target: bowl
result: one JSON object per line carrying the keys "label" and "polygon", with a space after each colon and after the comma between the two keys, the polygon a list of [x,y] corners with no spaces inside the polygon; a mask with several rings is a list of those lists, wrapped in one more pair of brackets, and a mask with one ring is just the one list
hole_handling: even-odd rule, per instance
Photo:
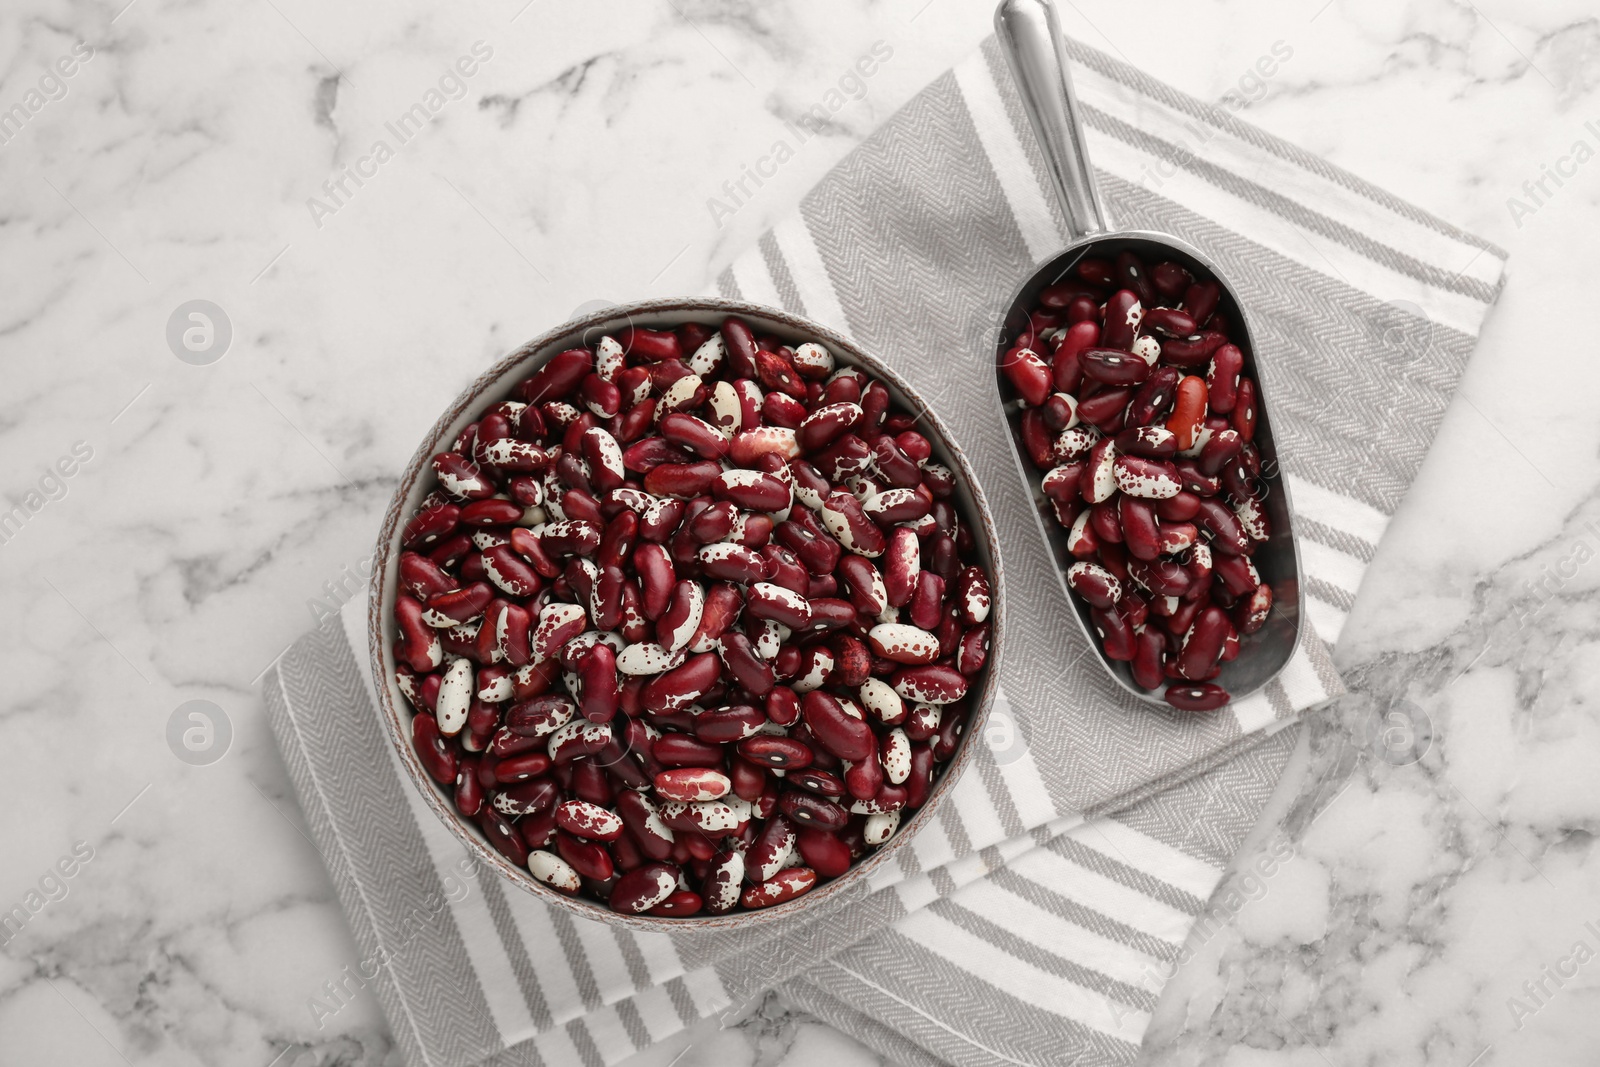
{"label": "bowl", "polygon": [[1216,683],[1228,691],[1230,702],[1246,699],[1272,682],[1294,657],[1302,637],[1300,556],[1287,480],[1282,475],[1271,416],[1276,409],[1253,338],[1260,337],[1234,288],[1205,253],[1170,235],[1115,227],[1104,205],[1087,151],[1082,110],[1074,91],[1058,16],[1052,0],[1001,0],[994,17],[997,37],[1045,159],[1050,182],[1068,225],[1069,243],[1022,281],[1007,309],[994,356],[997,392],[1018,472],[1034,504],[1034,516],[1082,634],[1110,678],[1122,691],[1142,702],[1167,708],[1162,689],[1146,690],[1137,683],[1127,662],[1111,660],[1097,637],[1088,602],[1067,588],[1066,572],[1077,561],[1068,548],[1068,532],[1059,522],[1042,489],[1043,474],[1030,464],[1021,445],[1023,401],[1001,370],[1010,344],[1024,329],[1041,290],[1072,277],[1078,263],[1089,256],[1114,260],[1119,253],[1133,253],[1147,262],[1174,261],[1197,277],[1214,280],[1222,291],[1216,308],[1237,326],[1233,340],[1243,356],[1243,373],[1256,383],[1258,412],[1254,440],[1261,462],[1262,507],[1272,533],[1251,559],[1273,594],[1273,608],[1264,626],[1244,638],[1237,658],[1222,664]]}
{"label": "bowl", "polygon": [[[478,861],[527,892],[549,904],[605,923],[659,931],[744,928],[820,911],[829,901],[843,898],[930,821],[972,759],[998,688],[997,666],[1003,653],[1005,599],[997,532],[986,500],[966,456],[940,419],[896,372],[841,334],[801,317],[751,303],[709,298],[655,300],[613,306],[564,323],[505,356],[456,397],[425,436],[401,476],[378,536],[368,607],[370,661],[381,719],[408,776],[434,814],[455,834]],[[839,365],[857,366],[887,386],[898,409],[919,413],[917,429],[931,442],[934,459],[954,471],[956,486],[952,501],[973,532],[975,561],[987,571],[991,582],[990,649],[985,666],[969,685],[967,724],[959,747],[932,786],[927,802],[904,823],[890,840],[837,877],[792,900],[765,909],[686,917],[621,914],[587,897],[570,897],[549,887],[493,848],[474,823],[456,811],[452,795],[428,775],[410,742],[412,710],[396,684],[394,603],[397,596],[401,530],[436,480],[429,462],[487,407],[512,395],[513,388],[556,354],[577,344],[589,344],[626,326],[671,327],[690,321],[720,321],[729,315],[743,318],[755,331],[795,342],[812,339],[828,347]]]}

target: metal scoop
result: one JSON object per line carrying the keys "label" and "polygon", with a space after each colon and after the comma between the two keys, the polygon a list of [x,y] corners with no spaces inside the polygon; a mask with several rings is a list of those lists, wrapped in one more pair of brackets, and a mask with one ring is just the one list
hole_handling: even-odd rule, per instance
{"label": "metal scoop", "polygon": [[1234,340],[1244,355],[1244,373],[1256,379],[1258,415],[1254,443],[1259,451],[1271,537],[1251,558],[1274,597],[1274,607],[1264,627],[1243,639],[1237,658],[1224,664],[1216,681],[1237,701],[1270,682],[1292,658],[1301,634],[1300,566],[1288,491],[1278,464],[1268,387],[1254,353],[1248,313],[1208,256],[1184,242],[1162,233],[1116,229],[1107,216],[1087,154],[1080,107],[1074,92],[1056,10],[1050,0],[1002,0],[994,14],[997,37],[1046,160],[1048,171],[1069,228],[1070,245],[1021,284],[1008,309],[995,360],[998,389],[1019,471],[1033,497],[1038,526],[1056,561],[1059,578],[1087,639],[1113,679],[1136,698],[1165,707],[1160,691],[1146,690],[1135,684],[1128,664],[1107,659],[1090,621],[1088,604],[1067,589],[1065,571],[1075,560],[1066,547],[1067,538],[1041,488],[1042,475],[1027,461],[1020,443],[1022,402],[1000,368],[1011,342],[1028,326],[1028,315],[1043,288],[1073,278],[1077,263],[1088,256],[1113,260],[1120,252],[1134,251],[1148,266],[1169,259],[1197,276],[1214,279],[1222,291],[1217,307],[1236,327]]}

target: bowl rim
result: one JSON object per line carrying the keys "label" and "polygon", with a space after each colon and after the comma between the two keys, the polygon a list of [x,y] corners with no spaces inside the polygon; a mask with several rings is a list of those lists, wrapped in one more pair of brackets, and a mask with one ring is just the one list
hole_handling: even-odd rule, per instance
{"label": "bowl rim", "polygon": [[[541,900],[599,922],[660,932],[741,929],[780,922],[853,898],[868,876],[928,824],[971,762],[1000,687],[999,668],[1003,652],[1005,594],[1000,541],[989,504],[967,456],[943,420],[895,370],[842,333],[804,317],[764,305],[715,297],[656,298],[613,305],[559,324],[501,357],[462,390],[427,431],[399,478],[379,530],[368,597],[369,664],[385,730],[410,778],[434,814],[462,841],[474,858]],[[898,828],[890,842],[852,865],[844,874],[788,902],[765,909],[684,917],[622,914],[588,898],[567,896],[549,887],[494,849],[423,767],[410,741],[412,713],[394,678],[392,608],[398,585],[397,565],[403,523],[420,497],[419,482],[430,475],[429,459],[470,420],[557,353],[595,334],[639,321],[641,326],[673,316],[682,322],[697,318],[736,316],[777,327],[771,332],[821,343],[848,365],[858,366],[880,380],[931,429],[935,458],[947,461],[954,472],[964,518],[971,520],[979,555],[987,557],[991,590],[990,647],[974,698],[970,686],[961,745],[931,789],[927,802]]]}

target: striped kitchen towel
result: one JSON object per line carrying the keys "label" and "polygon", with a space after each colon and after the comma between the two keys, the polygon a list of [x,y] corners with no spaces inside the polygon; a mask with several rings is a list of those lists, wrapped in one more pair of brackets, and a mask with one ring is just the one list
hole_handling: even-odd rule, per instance
{"label": "striped kitchen towel", "polygon": [[[1001,532],[1010,618],[1000,700],[974,760],[935,822],[827,914],[753,933],[631,933],[557,911],[479,871],[406,780],[377,720],[366,656],[364,599],[290,651],[267,680],[267,711],[364,956],[361,964],[412,1063],[610,1063],[771,986],[902,1062],[1114,1064],[1133,1058],[1162,984],[1284,764],[1298,712],[1343,691],[1322,640],[1314,638],[1263,697],[1211,716],[1164,715],[1113,690],[1069,617],[996,416],[991,365],[994,334],[1013,286],[1064,244],[1064,222],[993,41],[929,86],[824,178],[789,217],[718,278],[719,291],[806,314],[848,333],[893,365],[940,411],[976,467]],[[1302,540],[1306,610],[1318,634],[1336,641],[1388,520],[1420,465],[1501,279],[1503,252],[1110,57],[1071,45],[1103,193],[1118,224],[1172,233],[1208,251],[1253,311],[1258,354],[1273,366],[1273,415]]]}

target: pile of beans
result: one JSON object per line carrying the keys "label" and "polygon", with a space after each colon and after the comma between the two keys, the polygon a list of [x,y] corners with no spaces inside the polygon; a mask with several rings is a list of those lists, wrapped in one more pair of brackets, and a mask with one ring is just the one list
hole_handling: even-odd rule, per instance
{"label": "pile of beans", "polygon": [[1260,630],[1273,606],[1272,589],[1263,583],[1250,557],[1271,535],[1265,509],[1260,455],[1254,444],[1258,402],[1255,382],[1243,374],[1243,353],[1229,338],[1235,328],[1217,308],[1221,290],[1215,279],[1195,277],[1179,264],[1164,261],[1147,268],[1138,256],[1126,251],[1113,259],[1087,258],[1076,263],[1074,277],[1042,290],[1024,333],[1014,339],[1001,367],[1023,405],[1020,424],[1023,450],[1043,475],[1042,490],[1069,539],[1068,586],[1086,602],[1107,659],[1128,662],[1136,684],[1151,691],[1165,686],[1164,700],[1180,710],[1210,710],[1227,704],[1230,694],[1212,681],[1240,651],[1241,637]]}
{"label": "pile of beans", "polygon": [[732,317],[715,327],[692,322],[667,330],[627,327],[589,347],[561,351],[431,460],[438,483],[403,530],[395,613],[397,684],[413,707],[413,744],[423,765],[501,853],[559,892],[602,900],[619,913],[685,916],[778,905],[844,873],[927,800],[940,766],[957,752],[967,719],[963,700],[989,652],[990,579],[973,560],[974,536],[953,505],[954,477],[882,384],[812,342],[791,347]]}

